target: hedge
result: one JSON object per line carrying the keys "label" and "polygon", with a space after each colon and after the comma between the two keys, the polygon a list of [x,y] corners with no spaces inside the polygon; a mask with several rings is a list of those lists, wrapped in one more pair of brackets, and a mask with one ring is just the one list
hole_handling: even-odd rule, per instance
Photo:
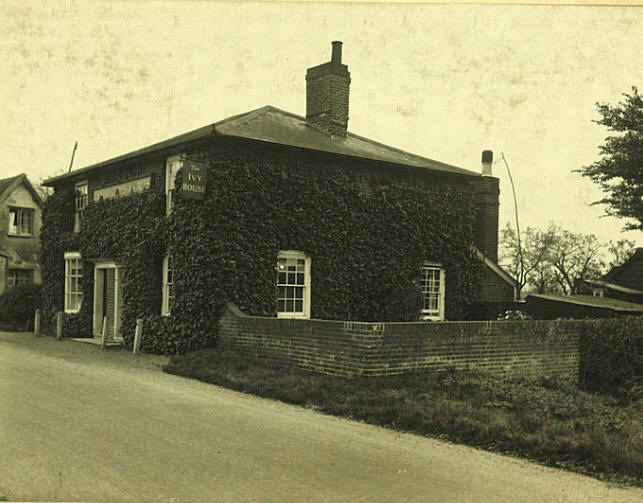
{"label": "hedge", "polygon": [[583,325],[583,329],[581,338],[580,373],[580,383],[583,388],[590,391],[610,394],[622,398],[643,398],[643,317],[626,317],[624,318],[609,318],[587,321]]}

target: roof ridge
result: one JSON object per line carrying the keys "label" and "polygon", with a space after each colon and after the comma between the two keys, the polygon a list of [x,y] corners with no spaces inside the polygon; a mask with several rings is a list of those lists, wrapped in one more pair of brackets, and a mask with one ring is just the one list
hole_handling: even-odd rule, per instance
{"label": "roof ridge", "polygon": [[[212,124],[212,126],[216,129],[217,126],[235,124],[235,125],[246,124],[251,121],[264,115],[271,109],[276,109],[270,105],[265,105],[261,107],[244,113],[234,115],[223,119]],[[241,120],[245,118],[247,120]]]}

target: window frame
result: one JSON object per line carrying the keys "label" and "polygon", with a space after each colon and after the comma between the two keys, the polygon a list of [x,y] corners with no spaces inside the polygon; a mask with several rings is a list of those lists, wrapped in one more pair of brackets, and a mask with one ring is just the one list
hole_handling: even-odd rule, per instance
{"label": "window frame", "polygon": [[[422,296],[423,307],[420,312],[421,319],[424,321],[444,321],[445,305],[446,279],[446,273],[441,263],[431,262],[426,261],[421,265],[420,278],[420,289]],[[425,279],[425,273],[427,270],[438,271],[439,275],[438,279],[439,283],[437,292],[433,291],[434,292],[425,291],[424,285],[422,284]],[[437,293],[438,298],[437,299],[438,309],[425,309],[424,306],[428,295]]]}
{"label": "window frame", "polygon": [[174,299],[174,293],[173,289],[174,267],[173,261],[170,251],[163,256],[162,271],[162,295],[161,316],[170,316],[171,314],[172,303]]}
{"label": "window frame", "polygon": [[[275,267],[276,272],[275,287],[276,287],[275,306],[278,318],[303,319],[310,319],[311,301],[311,258],[302,251],[294,250],[280,250],[277,255],[277,259]],[[296,288],[303,288],[302,305],[302,311],[279,311],[278,306],[278,290],[280,286],[287,287],[294,286],[287,283],[279,283],[279,259],[304,260],[304,281],[302,286],[297,285]]]}
{"label": "window frame", "polygon": [[[84,180],[76,183],[74,193],[74,204],[75,208],[74,219],[74,232],[78,233],[81,229],[82,219],[84,210],[86,209],[89,203],[89,198],[88,181]],[[84,188],[86,190],[79,199],[79,188]],[[81,204],[84,200],[84,203],[81,208],[79,202],[80,200]]]}
{"label": "window frame", "polygon": [[[82,306],[84,296],[82,289],[83,267],[81,252],[64,252],[64,279],[64,313],[78,313]],[[71,264],[77,261],[79,266],[75,268],[80,273],[72,274]],[[73,298],[77,298],[77,307],[71,307],[72,303],[69,301]],[[77,279],[78,280],[75,282],[77,289],[72,291],[73,279]]]}
{"label": "window frame", "polygon": [[[9,223],[7,231],[8,236],[17,237],[34,237],[35,215],[35,209],[30,207],[14,206],[12,205],[8,207],[9,217]],[[11,220],[18,220],[21,213],[24,215],[30,215],[30,224],[28,232],[20,232],[18,226],[15,226],[17,230],[15,232],[12,230],[14,226]],[[13,217],[14,213],[17,216]]]}
{"label": "window frame", "polygon": [[[17,286],[34,283],[34,269],[7,268],[6,286],[8,289]],[[12,282],[12,274],[16,273],[30,273],[30,278],[26,281],[24,281],[24,274],[18,274],[14,277]],[[21,275],[23,277],[21,280],[17,281]]]}

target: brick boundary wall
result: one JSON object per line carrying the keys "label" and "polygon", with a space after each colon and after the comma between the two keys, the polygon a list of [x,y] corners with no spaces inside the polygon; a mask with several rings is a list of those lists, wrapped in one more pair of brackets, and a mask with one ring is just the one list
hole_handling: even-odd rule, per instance
{"label": "brick boundary wall", "polygon": [[218,347],[263,360],[272,365],[283,366],[293,365],[313,372],[346,376],[381,376],[426,371],[442,371],[450,369],[475,370],[506,376],[550,377],[557,376],[579,379],[579,350],[582,321],[407,322],[395,323],[382,323],[287,319],[247,316],[232,304],[227,304],[220,320]]}

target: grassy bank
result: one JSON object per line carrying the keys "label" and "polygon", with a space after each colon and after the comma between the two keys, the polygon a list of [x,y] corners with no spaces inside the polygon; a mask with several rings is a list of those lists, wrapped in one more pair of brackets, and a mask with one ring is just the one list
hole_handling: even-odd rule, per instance
{"label": "grassy bank", "polygon": [[569,383],[546,380],[536,382],[520,379],[508,381],[484,375],[454,372],[441,374],[349,379],[308,373],[297,369],[274,369],[240,358],[233,354],[222,354],[213,350],[203,350],[173,358],[165,368],[167,372],[286,402],[315,408],[326,413],[365,421],[370,423],[445,439],[498,452],[509,453],[588,474],[641,486],[643,470],[643,400],[632,403],[620,402],[613,398],[585,393]]}

